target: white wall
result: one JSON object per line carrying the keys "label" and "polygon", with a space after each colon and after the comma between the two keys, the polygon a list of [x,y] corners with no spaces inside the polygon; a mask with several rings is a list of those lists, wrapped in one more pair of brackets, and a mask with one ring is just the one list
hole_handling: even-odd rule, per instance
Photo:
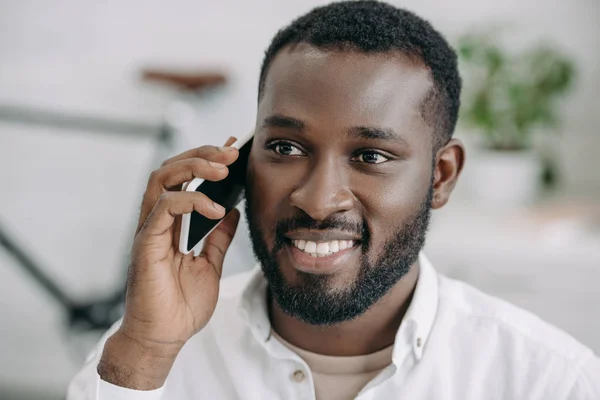
{"label": "white wall", "polygon": [[[227,87],[198,101],[199,118],[196,135],[188,135],[179,147],[222,142],[230,135],[240,135],[254,125],[257,77],[263,53],[276,30],[320,2],[307,0],[205,1],[67,1],[1,0],[0,5],[0,103],[31,106],[151,122],[159,122],[164,108],[173,97],[172,91],[140,82],[139,68],[149,65],[198,69],[215,67],[225,69],[231,78]],[[147,141],[0,123],[0,217],[48,268],[48,272],[79,299],[110,292],[121,281],[123,260],[152,154],[152,144]],[[565,107],[564,135],[561,146],[571,193],[596,193],[590,188],[599,186],[600,115],[598,108],[600,50],[600,3],[596,0],[538,0],[478,1],[409,0],[398,3],[424,16],[445,33],[454,36],[469,26],[497,21],[513,23],[518,33],[512,35],[515,47],[539,37],[550,37],[578,60],[580,74],[579,87]],[[0,387],[10,384],[50,387],[60,391],[77,366],[66,357],[60,332],[61,312],[48,298],[42,296],[4,251],[0,250]],[[237,259],[248,255],[247,240],[241,235],[236,249]],[[229,271],[244,267],[230,260]]]}

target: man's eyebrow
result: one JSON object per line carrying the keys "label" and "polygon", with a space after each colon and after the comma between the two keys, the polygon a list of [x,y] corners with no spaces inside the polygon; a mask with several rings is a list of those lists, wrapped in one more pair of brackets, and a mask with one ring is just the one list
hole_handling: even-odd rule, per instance
{"label": "man's eyebrow", "polygon": [[372,127],[361,126],[357,127],[354,127],[348,130],[350,135],[361,139],[371,139],[387,141],[396,141],[407,142],[403,138],[392,129],[390,128],[384,128]]}
{"label": "man's eyebrow", "polygon": [[[405,139],[398,134],[391,128],[385,128],[362,126],[358,126],[348,129],[348,134],[353,137],[361,139],[371,140],[396,141],[407,143]],[[278,114],[274,114],[265,118],[262,125],[264,127],[290,128],[301,132],[305,130],[306,126],[305,122],[296,118]]]}
{"label": "man's eyebrow", "polygon": [[272,115],[264,119],[263,123],[263,127],[271,127],[286,128],[290,128],[301,131],[305,129],[305,123],[301,120],[291,117],[275,114],[277,115]]}

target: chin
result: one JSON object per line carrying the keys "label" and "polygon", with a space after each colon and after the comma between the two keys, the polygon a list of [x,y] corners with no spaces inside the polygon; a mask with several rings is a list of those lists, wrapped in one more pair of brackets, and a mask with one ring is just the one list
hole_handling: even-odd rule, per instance
{"label": "chin", "polygon": [[347,292],[351,291],[357,281],[360,267],[360,265],[348,263],[341,268],[325,273],[320,269],[307,271],[303,266],[299,266],[284,260],[278,260],[278,267],[280,275],[283,280],[283,285],[288,288],[293,288],[299,290],[308,290],[312,291],[317,290],[323,294],[331,294]]}

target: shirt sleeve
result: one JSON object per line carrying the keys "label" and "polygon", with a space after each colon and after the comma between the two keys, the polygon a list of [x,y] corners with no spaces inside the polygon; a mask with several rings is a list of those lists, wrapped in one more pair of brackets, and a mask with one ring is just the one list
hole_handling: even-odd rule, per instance
{"label": "shirt sleeve", "polygon": [[97,367],[101,357],[105,342],[120,326],[121,321],[117,321],[103,336],[94,350],[88,357],[83,367],[71,381],[68,388],[66,400],[161,400],[163,397],[163,388],[147,391],[142,391],[125,388],[114,385],[101,379],[97,371]]}
{"label": "shirt sleeve", "polygon": [[581,366],[580,372],[568,397],[567,400],[596,400],[600,399],[600,358],[592,354]]}

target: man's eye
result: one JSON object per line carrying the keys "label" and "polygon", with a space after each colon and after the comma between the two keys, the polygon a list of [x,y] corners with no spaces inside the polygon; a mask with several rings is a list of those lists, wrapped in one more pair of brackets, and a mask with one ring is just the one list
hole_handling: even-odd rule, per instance
{"label": "man's eye", "polygon": [[373,151],[365,151],[352,158],[353,161],[356,161],[371,164],[380,164],[385,162],[389,160],[388,158],[377,152]]}
{"label": "man's eye", "polygon": [[277,142],[267,146],[272,150],[277,153],[281,155],[288,156],[301,156],[305,154],[302,151],[292,144],[287,142]]}

